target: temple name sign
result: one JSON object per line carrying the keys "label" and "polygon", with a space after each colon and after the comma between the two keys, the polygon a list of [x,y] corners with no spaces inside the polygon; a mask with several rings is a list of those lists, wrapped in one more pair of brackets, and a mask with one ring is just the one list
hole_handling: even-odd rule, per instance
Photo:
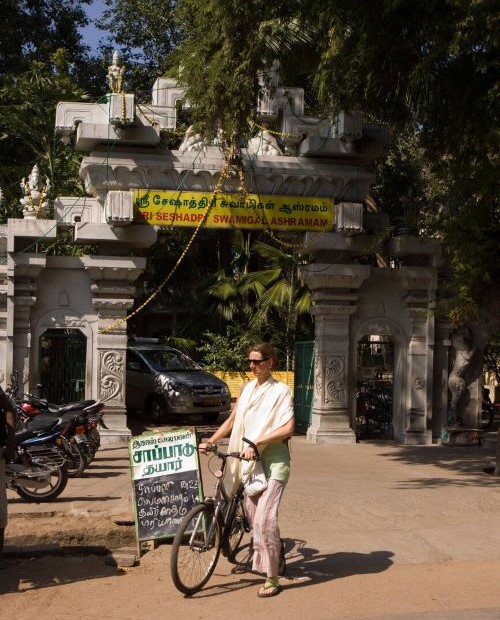
{"label": "temple name sign", "polygon": [[134,190],[135,220],[159,226],[179,226],[196,227],[206,218],[204,225],[209,228],[267,229],[297,231],[326,231],[332,229],[334,221],[334,206],[333,199],[322,197],[284,196],[249,194],[244,197],[236,193],[227,193],[214,195],[210,193],[167,190]]}

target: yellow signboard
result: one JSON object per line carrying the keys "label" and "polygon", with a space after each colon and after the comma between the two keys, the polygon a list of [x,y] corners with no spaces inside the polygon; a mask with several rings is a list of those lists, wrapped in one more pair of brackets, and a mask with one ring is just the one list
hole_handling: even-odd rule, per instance
{"label": "yellow signboard", "polygon": [[334,217],[333,199],[290,196],[280,196],[249,194],[244,198],[238,194],[218,194],[216,200],[211,193],[178,191],[134,190],[135,219],[154,225],[167,226],[183,226],[196,227],[206,218],[203,225],[210,228],[235,228],[254,229],[269,228],[275,230],[298,230],[326,231],[332,229]]}

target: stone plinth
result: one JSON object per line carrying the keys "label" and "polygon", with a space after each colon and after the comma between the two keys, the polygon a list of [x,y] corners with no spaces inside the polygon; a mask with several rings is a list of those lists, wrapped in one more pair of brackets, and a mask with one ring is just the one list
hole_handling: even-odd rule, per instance
{"label": "stone plinth", "polygon": [[466,427],[456,428],[447,428],[448,438],[442,444],[455,447],[462,447],[477,446],[481,444],[481,431],[476,428],[464,428]]}

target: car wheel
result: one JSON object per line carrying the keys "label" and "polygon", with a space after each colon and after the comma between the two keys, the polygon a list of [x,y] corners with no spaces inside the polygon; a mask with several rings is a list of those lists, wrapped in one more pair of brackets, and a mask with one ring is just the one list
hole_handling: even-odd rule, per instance
{"label": "car wheel", "polygon": [[158,397],[154,397],[150,402],[148,406],[148,413],[153,422],[157,424],[165,423],[167,416],[167,411],[166,406],[163,400]]}
{"label": "car wheel", "polygon": [[206,423],[210,424],[214,423],[218,420],[219,416],[219,412],[209,412],[211,413],[207,413],[203,414],[203,418]]}

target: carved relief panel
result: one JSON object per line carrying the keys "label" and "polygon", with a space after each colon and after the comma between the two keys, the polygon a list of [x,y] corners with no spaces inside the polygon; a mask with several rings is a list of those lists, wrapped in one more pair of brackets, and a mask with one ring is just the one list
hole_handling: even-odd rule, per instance
{"label": "carved relief panel", "polygon": [[342,356],[329,355],[324,357],[321,361],[317,356],[315,363],[315,394],[319,405],[325,405],[334,404],[344,406],[346,405],[346,383],[345,358]]}
{"label": "carved relief panel", "polygon": [[116,404],[123,404],[123,396],[124,392],[123,387],[124,375],[125,353],[121,351],[113,350],[100,351],[100,394],[99,398],[104,401],[109,405]]}

